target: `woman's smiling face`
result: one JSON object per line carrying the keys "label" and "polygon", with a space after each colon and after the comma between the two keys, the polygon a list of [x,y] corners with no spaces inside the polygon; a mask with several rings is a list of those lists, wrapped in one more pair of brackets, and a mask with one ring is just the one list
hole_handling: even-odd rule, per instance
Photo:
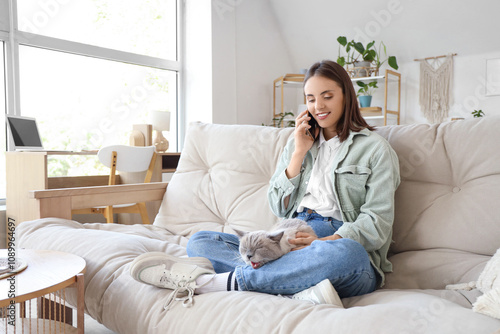
{"label": "woman's smiling face", "polygon": [[330,79],[320,76],[314,76],[310,77],[304,86],[304,91],[306,98],[308,110],[317,121],[320,127],[324,129],[323,132],[326,140],[333,138],[337,133],[337,124],[344,112],[344,98],[342,90],[338,83]]}

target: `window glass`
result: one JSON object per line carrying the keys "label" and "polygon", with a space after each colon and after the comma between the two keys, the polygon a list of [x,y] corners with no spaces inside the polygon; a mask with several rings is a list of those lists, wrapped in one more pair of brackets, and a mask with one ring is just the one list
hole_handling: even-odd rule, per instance
{"label": "window glass", "polygon": [[90,0],[80,1],[58,0],[47,1],[33,0],[17,1],[19,30],[42,35],[140,54],[172,60],[176,60],[177,17],[176,12],[176,0],[150,0],[146,1],[128,0]]}
{"label": "window glass", "polygon": [[[170,142],[169,151],[176,151],[176,139],[177,75],[175,71],[162,70],[141,66],[81,56],[20,45],[20,83],[22,116],[36,117],[45,149],[82,151],[83,150],[95,150],[107,145],[120,144],[128,145],[133,124],[151,124],[151,110],[167,110],[171,112],[171,129],[162,133]],[[53,163],[48,176],[81,175],[96,174],[96,168],[101,165],[94,160],[83,162],[85,156],[71,156],[74,161]]]}
{"label": "window glass", "polygon": [[[6,109],[5,111],[6,103],[5,95],[6,91],[5,89],[4,56],[4,43],[0,40],[0,166],[6,166],[5,158],[6,146],[6,124],[5,119]],[[6,198],[6,177],[5,168],[0,168],[3,172],[0,173],[0,201]]]}

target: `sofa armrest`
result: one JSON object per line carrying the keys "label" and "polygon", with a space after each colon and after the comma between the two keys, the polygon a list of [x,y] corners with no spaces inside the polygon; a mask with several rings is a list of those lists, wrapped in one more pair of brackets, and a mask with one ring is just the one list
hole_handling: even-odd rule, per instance
{"label": "sofa armrest", "polygon": [[39,214],[39,218],[54,217],[67,219],[71,219],[71,211],[74,209],[91,208],[90,207],[142,202],[155,201],[161,201],[165,193],[168,183],[158,182],[153,183],[129,184],[107,186],[99,186],[57,189],[39,190],[29,191],[29,198],[36,200]]}

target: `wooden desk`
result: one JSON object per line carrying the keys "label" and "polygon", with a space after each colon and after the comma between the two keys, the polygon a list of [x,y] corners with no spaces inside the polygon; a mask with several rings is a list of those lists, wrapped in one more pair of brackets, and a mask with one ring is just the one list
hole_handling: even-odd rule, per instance
{"label": "wooden desk", "polygon": [[[49,156],[58,155],[96,155],[96,151],[80,152],[6,152],[6,170],[7,180],[6,184],[7,204],[6,212],[8,222],[13,222],[17,225],[21,222],[40,218],[37,201],[29,198],[28,193],[32,190],[40,190],[94,186],[102,186],[108,184],[109,175],[81,176],[49,177],[47,162]],[[162,173],[174,173],[181,153],[159,153],[160,159],[158,158],[151,182],[162,182]],[[143,183],[145,173],[122,173],[117,180],[117,184]],[[134,215],[120,214],[118,220],[124,224],[141,223]],[[157,213],[160,203],[147,203],[149,217],[152,222]]]}

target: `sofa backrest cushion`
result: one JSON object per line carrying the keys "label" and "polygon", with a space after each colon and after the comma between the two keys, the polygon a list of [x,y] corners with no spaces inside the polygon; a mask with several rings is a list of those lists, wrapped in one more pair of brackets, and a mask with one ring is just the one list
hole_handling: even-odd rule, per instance
{"label": "sofa backrest cushion", "polygon": [[246,125],[222,125],[198,123],[192,123],[189,128],[176,172],[169,183],[165,196],[154,224],[163,227],[176,234],[189,236],[198,231],[205,230],[221,231],[230,233],[270,228],[277,220],[269,208],[267,197],[268,185],[280,155],[293,129],[280,129],[269,127]]}
{"label": "sofa backrest cushion", "polygon": [[[392,252],[396,253],[415,250],[442,248],[491,255],[500,247],[500,117],[488,117],[479,120],[475,119],[431,125],[421,124],[378,127],[377,132],[386,138],[399,156],[402,181],[396,193],[396,206]],[[273,174],[279,157],[293,129],[280,129],[258,126],[236,125],[219,125],[195,123],[190,126],[177,170],[168,186],[160,211],[154,223],[180,235],[189,236],[200,230],[210,230],[227,232],[256,230],[269,228],[277,219],[270,210],[267,198],[268,181]]]}
{"label": "sofa backrest cushion", "polygon": [[500,246],[500,117],[487,117],[482,119],[473,119],[429,125],[421,124],[380,127],[377,132],[387,139],[398,155],[402,181],[396,193],[396,212],[393,238],[395,242],[391,248],[394,253],[426,249],[449,249],[486,255],[493,255]]}

